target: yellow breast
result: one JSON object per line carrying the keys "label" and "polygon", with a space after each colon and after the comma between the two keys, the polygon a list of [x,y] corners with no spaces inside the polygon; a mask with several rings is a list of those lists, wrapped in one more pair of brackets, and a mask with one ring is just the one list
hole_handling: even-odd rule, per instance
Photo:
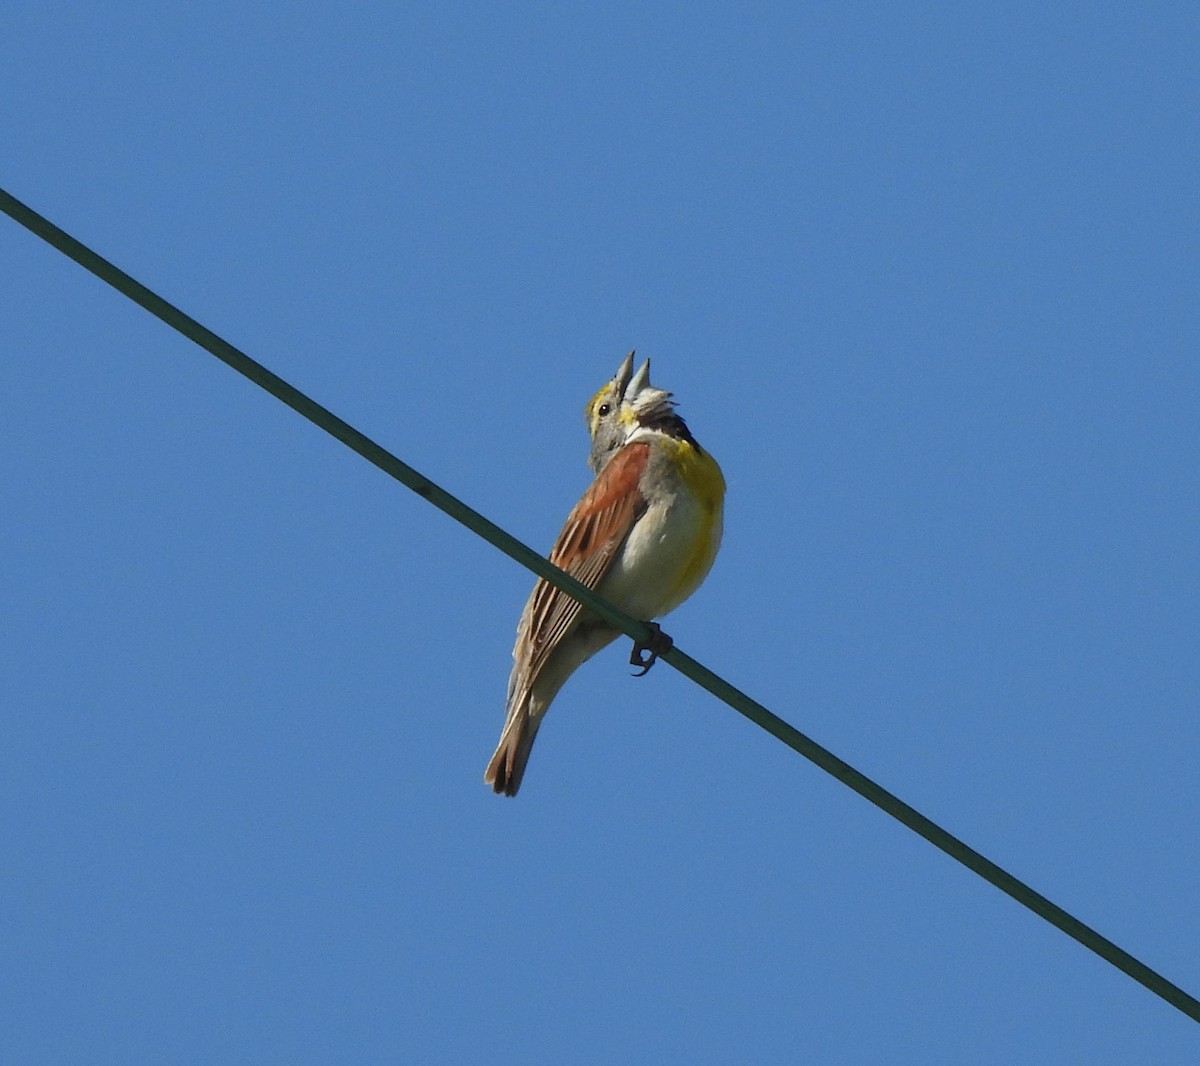
{"label": "yellow breast", "polygon": [[710,570],[720,543],[723,529],[723,503],[726,486],[720,467],[711,456],[685,441],[672,439],[667,443],[680,481],[697,506],[698,516],[693,542],[678,573],[671,598],[677,605],[693,593]]}

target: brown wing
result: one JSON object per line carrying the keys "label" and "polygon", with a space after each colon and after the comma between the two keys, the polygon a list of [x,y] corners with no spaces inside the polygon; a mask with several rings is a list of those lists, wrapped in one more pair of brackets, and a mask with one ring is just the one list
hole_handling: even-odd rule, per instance
{"label": "brown wing", "polygon": [[[623,447],[615,453],[571,513],[550,554],[550,560],[589,588],[595,589],[604,576],[634,523],[645,512],[646,504],[639,490],[639,482],[649,456],[649,444],[637,443]],[[526,657],[525,669],[519,671],[526,686],[530,685],[552,651],[577,621],[582,609],[577,601],[539,578],[522,619],[521,630],[526,639],[517,642]]]}

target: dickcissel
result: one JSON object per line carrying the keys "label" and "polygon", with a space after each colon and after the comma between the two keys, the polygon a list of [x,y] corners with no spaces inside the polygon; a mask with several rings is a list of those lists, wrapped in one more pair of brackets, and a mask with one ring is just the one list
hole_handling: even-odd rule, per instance
{"label": "dickcissel", "polygon": [[[597,477],[568,518],[552,549],[549,560],[631,616],[646,621],[667,614],[695,591],[710,570],[721,539],[725,483],[718,464],[699,445],[675,409],[670,393],[650,386],[648,361],[634,373],[631,351],[614,376],[584,408],[592,445],[588,463]],[[508,689],[506,720],[498,746],[483,777],[496,793],[516,795],[541,720],[563,684],[576,669],[620,634],[567,595],[539,578],[519,620]],[[635,648],[631,662],[648,670],[662,644]]]}

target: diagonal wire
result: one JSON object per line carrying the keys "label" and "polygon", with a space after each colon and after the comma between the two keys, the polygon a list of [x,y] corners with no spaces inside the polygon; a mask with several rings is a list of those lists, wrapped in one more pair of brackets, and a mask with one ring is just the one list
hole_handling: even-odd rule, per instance
{"label": "diagonal wire", "polygon": [[[525,567],[568,594],[616,628],[637,641],[648,641],[652,634],[648,625],[627,615],[323,407],[0,188],[0,209],[64,254],[255,383]],[[674,646],[660,656],[679,671],[919,835],[1194,1020],[1200,1022],[1200,1001],[990,860]]]}

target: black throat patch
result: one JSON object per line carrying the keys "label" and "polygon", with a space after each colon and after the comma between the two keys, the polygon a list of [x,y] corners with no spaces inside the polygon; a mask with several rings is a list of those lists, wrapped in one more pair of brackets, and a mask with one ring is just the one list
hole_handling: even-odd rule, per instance
{"label": "black throat patch", "polygon": [[703,454],[703,451],[682,418],[672,410],[660,412],[655,412],[647,416],[639,417],[639,424],[644,427],[660,431],[676,439],[684,441],[694,447],[698,453]]}

